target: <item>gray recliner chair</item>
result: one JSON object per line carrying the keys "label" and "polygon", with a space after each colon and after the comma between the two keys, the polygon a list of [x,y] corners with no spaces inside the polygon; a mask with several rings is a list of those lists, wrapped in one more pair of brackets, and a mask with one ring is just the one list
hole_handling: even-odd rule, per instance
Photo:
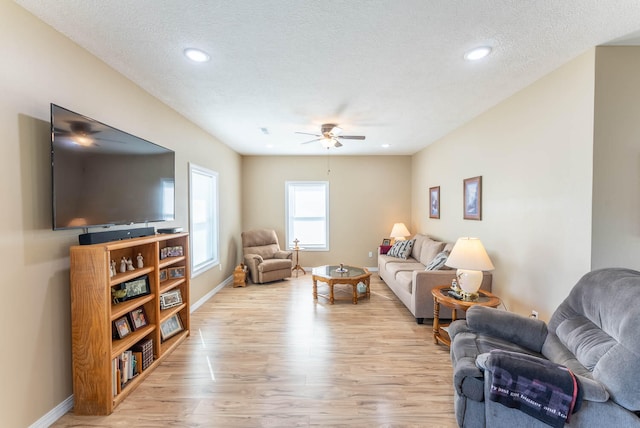
{"label": "gray recliner chair", "polygon": [[[584,427],[640,427],[640,290],[640,272],[627,269],[612,268],[590,272],[580,279],[568,296],[552,315],[548,325],[539,320],[524,317],[504,311],[478,306],[468,309],[466,320],[454,321],[450,326],[451,348],[454,376],[454,404],[457,421],[460,427],[535,427],[562,426],[567,422],[563,419],[556,426],[543,422],[533,406],[541,404],[536,400],[545,396],[571,398],[560,390],[553,389],[553,382],[569,375],[574,378],[576,406],[567,426]],[[553,366],[551,384],[540,382],[543,367]],[[505,404],[504,398],[519,400],[518,406],[513,406],[513,400]],[[537,407],[552,417],[547,405]]]}
{"label": "gray recliner chair", "polygon": [[248,267],[251,277],[253,283],[265,283],[280,280],[291,277],[292,273],[292,251],[284,251],[280,249],[276,232],[268,229],[260,229],[248,231],[242,233],[242,239],[244,263]]}

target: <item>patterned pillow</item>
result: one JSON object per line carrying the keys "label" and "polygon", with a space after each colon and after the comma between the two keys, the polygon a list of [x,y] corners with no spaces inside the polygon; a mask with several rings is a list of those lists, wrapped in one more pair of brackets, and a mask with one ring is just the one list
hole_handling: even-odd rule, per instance
{"label": "patterned pillow", "polygon": [[449,251],[443,251],[439,253],[427,264],[427,265],[425,269],[426,271],[435,270],[440,270],[444,265],[449,255]]}
{"label": "patterned pillow", "polygon": [[410,240],[396,241],[388,252],[387,255],[392,257],[401,258],[406,260],[411,253],[413,246],[415,242],[415,239]]}

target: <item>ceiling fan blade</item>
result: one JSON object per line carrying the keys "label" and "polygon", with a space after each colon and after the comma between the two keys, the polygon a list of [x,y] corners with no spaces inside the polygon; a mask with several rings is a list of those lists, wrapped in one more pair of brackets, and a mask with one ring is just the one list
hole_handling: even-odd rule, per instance
{"label": "ceiling fan blade", "polygon": [[[323,140],[325,138],[316,138],[318,139],[309,140],[311,141],[302,142],[301,144],[308,144],[314,142]],[[314,134],[309,134],[312,135]]]}
{"label": "ceiling fan blade", "polygon": [[345,139],[359,140],[363,140],[367,137],[363,136],[337,136],[334,138]]}
{"label": "ceiling fan blade", "polygon": [[342,147],[343,145],[343,144],[336,140],[335,139],[334,147],[337,148]]}
{"label": "ceiling fan blade", "polygon": [[311,133],[303,132],[294,132],[297,134],[310,135],[318,137],[322,137],[322,135],[320,134]]}

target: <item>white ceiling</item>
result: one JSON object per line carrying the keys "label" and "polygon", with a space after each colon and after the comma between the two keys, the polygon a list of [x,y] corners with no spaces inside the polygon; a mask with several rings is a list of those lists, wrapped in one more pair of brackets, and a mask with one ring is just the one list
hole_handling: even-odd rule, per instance
{"label": "white ceiling", "polygon": [[[386,154],[411,155],[588,49],[614,40],[622,44],[635,44],[640,28],[640,0],[315,0],[112,0],[99,2],[82,0],[15,0],[19,4],[241,154],[306,155],[326,154],[320,143],[299,144],[309,138],[294,131],[319,132],[321,123],[338,123],[346,134],[367,135],[365,141],[347,141],[332,153],[345,155]],[[462,58],[469,48],[488,44],[494,48],[489,58],[471,63]],[[197,47],[209,53],[212,61],[202,64],[191,63],[182,54],[186,47]]]}

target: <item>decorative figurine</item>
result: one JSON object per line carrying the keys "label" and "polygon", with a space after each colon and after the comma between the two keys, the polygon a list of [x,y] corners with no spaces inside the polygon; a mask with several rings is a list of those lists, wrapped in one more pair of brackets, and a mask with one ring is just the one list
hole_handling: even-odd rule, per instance
{"label": "decorative figurine", "polygon": [[114,304],[115,304],[119,303],[119,299],[121,299],[125,297],[127,293],[127,289],[116,290],[112,288],[111,291],[112,299]]}
{"label": "decorative figurine", "polygon": [[143,268],[144,266],[143,259],[143,255],[142,257],[141,253],[138,253],[137,258],[137,267],[139,268]]}
{"label": "decorative figurine", "polygon": [[110,263],[110,277],[112,277],[116,275],[116,264],[114,260],[112,259]]}
{"label": "decorative figurine", "polygon": [[123,257],[121,258],[120,267],[120,271],[121,273],[125,273],[127,270],[127,262],[125,257]]}
{"label": "decorative figurine", "polygon": [[128,271],[132,271],[135,270],[134,265],[133,267],[133,263],[131,259],[132,258],[130,258],[126,260],[126,264],[127,268]]}

